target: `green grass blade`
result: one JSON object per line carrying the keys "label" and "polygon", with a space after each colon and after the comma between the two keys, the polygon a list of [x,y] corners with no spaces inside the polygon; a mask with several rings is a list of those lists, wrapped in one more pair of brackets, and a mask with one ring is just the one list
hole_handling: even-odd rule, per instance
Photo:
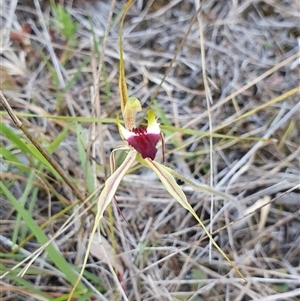
{"label": "green grass blade", "polygon": [[4,124],[0,122],[0,126],[2,135],[7,137],[8,140],[16,145],[21,151],[27,155],[29,155],[36,159],[41,164],[47,167],[51,172],[57,179],[60,179],[60,177],[56,171],[52,166],[42,155],[33,145],[26,142],[27,141],[21,138],[21,137],[17,135],[10,129]]}
{"label": "green grass blade", "polygon": [[29,150],[28,146],[25,142],[25,140],[21,139],[19,135],[16,135],[14,131],[7,127],[4,123],[0,122],[1,134],[2,135],[8,138],[8,140],[14,143],[20,150],[26,154],[31,154],[30,150]]}
{"label": "green grass blade", "polygon": [[55,139],[47,148],[48,153],[51,155],[55,152],[61,143],[65,138],[68,132],[71,125],[68,126],[64,128],[64,129]]}
{"label": "green grass blade", "polygon": [[17,157],[17,156],[14,155],[10,150],[3,146],[0,146],[0,153],[2,157],[5,161],[10,161],[16,163],[20,163],[20,162]]}
{"label": "green grass blade", "polygon": [[[22,218],[19,212],[16,218],[14,230],[12,237],[12,241],[15,245],[16,244],[18,239],[21,241],[26,237],[27,227],[26,223],[23,228],[22,226],[21,228],[21,222]],[[35,178],[35,174],[34,172],[30,172],[26,186],[19,201],[19,205],[25,210],[25,205],[30,192],[32,187],[33,187],[33,183]]]}
{"label": "green grass blade", "polygon": [[[5,186],[1,181],[0,186],[1,192],[11,203],[15,209],[35,236],[41,245],[48,243],[49,239],[48,238],[35,222],[31,216],[20,204],[17,200]],[[51,259],[54,263],[61,271],[65,275],[67,280],[73,285],[77,282],[77,278],[76,274],[73,269],[57,249],[51,244],[45,248],[45,249]],[[81,282],[78,284],[80,289],[85,289],[85,287]]]}
{"label": "green grass blade", "polygon": [[[79,301],[85,301],[90,300],[89,298],[93,293],[93,291],[89,290],[87,292],[78,294],[78,296],[81,296],[76,300]],[[61,296],[56,298],[51,299],[50,301],[66,301],[68,298],[68,294],[65,294]]]}
{"label": "green grass blade", "polygon": [[34,145],[30,144],[26,142],[29,152],[33,157],[34,159],[35,157],[38,162],[38,163],[43,165],[54,175],[57,180],[61,180],[61,178],[60,176],[50,163],[47,160]]}
{"label": "green grass blade", "polygon": [[[23,278],[16,275],[15,274],[19,271],[15,270],[14,272],[9,274],[8,278],[13,282],[15,287],[19,287],[26,291],[30,292],[30,294],[34,294],[40,297],[40,298],[43,297],[44,299],[42,300],[51,300],[51,297],[49,296],[41,290],[38,289],[33,285],[29,282],[27,281]],[[6,267],[4,265],[0,264],[0,271],[6,271]]]}

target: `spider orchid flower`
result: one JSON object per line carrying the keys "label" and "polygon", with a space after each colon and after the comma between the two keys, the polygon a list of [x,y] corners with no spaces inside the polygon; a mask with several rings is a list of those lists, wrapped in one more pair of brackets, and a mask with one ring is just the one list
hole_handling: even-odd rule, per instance
{"label": "spider orchid flower", "polygon": [[[211,235],[206,228],[189,203],[184,193],[181,188],[177,183],[175,178],[179,178],[199,190],[199,187],[184,177],[180,175],[173,170],[159,163],[154,160],[157,152],[156,146],[162,135],[161,131],[153,110],[148,111],[148,126],[137,127],[135,122],[137,113],[142,110],[140,102],[136,97],[128,97],[124,66],[122,36],[122,26],[125,15],[132,1],[129,1],[126,5],[120,27],[120,46],[119,85],[121,108],[125,128],[121,123],[118,117],[116,121],[120,135],[127,145],[121,149],[129,151],[123,163],[114,171],[112,167],[112,174],[107,180],[99,198],[98,207],[93,233],[94,234],[106,208],[113,198],[122,179],[134,163],[139,163],[144,166],[151,169],[157,176],[165,188],[170,194],[180,205],[191,213],[198,222],[214,245],[217,249],[231,265],[240,276],[245,279],[236,267],[213,239]],[[111,163],[114,162],[113,157],[111,157]]]}
{"label": "spider orchid flower", "polygon": [[[91,232],[91,237],[93,237],[97,229],[107,207],[112,200],[122,179],[126,174],[134,163],[139,163],[155,172],[157,176],[171,196],[184,208],[190,212],[198,222],[213,244],[217,249],[231,265],[238,274],[245,280],[244,276],[242,275],[234,264],[220,248],[193,209],[189,203],[184,193],[174,178],[178,178],[189,184],[199,191],[206,191],[212,192],[208,188],[204,189],[171,169],[159,163],[154,160],[157,152],[156,146],[162,135],[159,124],[155,116],[154,111],[150,109],[148,113],[148,126],[136,127],[135,119],[137,114],[141,109],[140,101],[134,97],[128,97],[124,67],[122,34],[124,18],[133,0],[129,0],[126,5],[120,24],[119,45],[120,56],[119,73],[119,89],[120,93],[121,109],[125,127],[121,123],[117,116],[116,122],[122,139],[128,144],[120,149],[127,150],[128,152],[126,157],[119,167],[114,171],[113,151],[111,155],[111,164],[112,174],[106,181],[98,200],[94,226]],[[83,274],[84,268],[82,268],[81,272],[68,300],[70,300]],[[84,267],[87,261],[92,241],[90,238],[83,264]]]}
{"label": "spider orchid flower", "polygon": [[117,118],[117,122],[120,134],[123,140],[127,142],[129,146],[136,150],[141,156],[144,159],[149,158],[153,161],[156,155],[157,151],[156,146],[161,137],[161,132],[159,124],[156,119],[153,110],[149,110],[148,115],[148,123],[147,127],[145,126],[141,126],[137,128],[133,123],[128,126],[128,122],[125,121],[126,128],[121,125]]}

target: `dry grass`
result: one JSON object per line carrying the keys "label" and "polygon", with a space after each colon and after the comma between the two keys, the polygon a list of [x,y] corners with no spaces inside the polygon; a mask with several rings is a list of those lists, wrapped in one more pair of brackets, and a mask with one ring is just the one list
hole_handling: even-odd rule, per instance
{"label": "dry grass", "polygon": [[[109,217],[102,223],[107,235],[104,247],[108,254],[118,253],[107,259],[95,240],[87,270],[98,277],[84,275],[92,287],[99,278],[104,289],[81,300],[205,300],[270,300],[300,300],[300,118],[299,93],[287,93],[299,86],[299,4],[296,0],[284,1],[269,0],[259,1],[203,1],[198,19],[190,26],[198,6],[198,1],[138,1],[130,9],[124,25],[124,45],[125,69],[129,93],[139,98],[145,109],[154,104],[154,97],[161,111],[160,120],[165,120],[166,151],[167,165],[190,178],[211,186],[216,190],[234,196],[240,208],[208,194],[195,193],[189,185],[182,185],[191,204],[206,225],[216,232],[214,238],[247,278],[246,284],[232,272],[227,262],[210,246],[201,229],[189,214],[174,202],[151,172],[140,168],[125,177],[116,197],[126,223],[113,205],[113,219]],[[113,120],[120,111],[118,89],[118,25],[123,4],[118,1],[113,9],[112,24],[103,42],[111,8],[110,1],[64,1],[65,7],[79,25],[74,40],[67,44],[57,28],[49,3],[35,0],[22,4],[12,1],[1,1],[1,39],[0,79],[1,89],[30,132],[47,147],[65,128],[69,127],[54,156],[67,173],[72,176],[84,194],[101,187],[110,171],[108,158],[111,150],[122,143]],[[70,263],[80,267],[93,220],[91,215],[79,215],[83,207],[72,209],[52,220],[51,218],[76,200],[69,188],[62,182],[53,179],[49,172],[37,173],[29,192],[25,189],[29,174],[1,158],[1,181],[19,201],[26,195],[24,206],[29,208],[34,188],[38,188],[32,214],[37,224],[45,224],[44,231],[51,239],[74,211],[71,227],[55,239],[55,245]],[[71,288],[44,253],[30,266],[41,272],[32,271],[22,277],[46,295],[42,297],[28,291],[8,275],[1,279],[0,294],[2,300],[48,300],[69,293]],[[6,255],[17,221],[15,210],[1,191],[1,264],[10,269],[20,261]],[[21,152],[3,134],[1,144],[24,164],[39,169],[39,164]],[[209,91],[205,89],[201,59],[199,22],[202,23],[206,73]],[[18,252],[26,257],[40,247],[37,241],[31,238]],[[19,135],[8,116],[3,113],[1,120]],[[183,38],[184,43],[172,66],[168,68]],[[118,280],[109,268],[110,264],[117,268]],[[95,116],[103,121],[100,126],[92,123]],[[70,116],[69,119],[55,119],[54,116]],[[103,70],[98,82],[97,67]],[[95,51],[95,38],[100,52]],[[17,245],[25,238],[17,237]],[[238,219],[232,226],[223,227]],[[160,84],[167,70],[165,81]]]}

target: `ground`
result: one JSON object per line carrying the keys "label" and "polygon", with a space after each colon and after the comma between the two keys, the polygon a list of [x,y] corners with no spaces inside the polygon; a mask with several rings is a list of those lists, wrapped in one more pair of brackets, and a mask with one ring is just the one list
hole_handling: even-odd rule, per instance
{"label": "ground", "polygon": [[[137,165],[124,177],[117,191],[115,200],[106,212],[101,224],[101,242],[95,234],[83,279],[72,300],[188,300],[192,301],[221,300],[300,300],[300,124],[299,79],[300,4],[296,0],[232,1],[196,0],[150,1],[136,0],[127,13],[123,28],[123,45],[126,77],[129,95],[141,99],[143,110],[137,117],[144,124],[148,109],[154,109],[164,135],[166,165],[193,181],[194,185],[178,181],[189,202],[222,249],[234,262],[247,281],[240,278],[223,257],[211,244],[195,219],[170,196],[153,172]],[[1,279],[0,300],[66,300],[77,277],[72,271],[80,270],[94,219],[98,197],[111,170],[109,157],[113,149],[124,144],[118,132],[115,120],[121,113],[119,94],[119,25],[125,1],[3,1],[1,5],[1,29],[0,86],[5,98],[26,129],[56,161],[72,184],[71,188],[39,154],[1,105],[0,152]],[[116,168],[123,162],[126,152],[114,151]],[[160,142],[156,162],[162,162],[163,148]]]}

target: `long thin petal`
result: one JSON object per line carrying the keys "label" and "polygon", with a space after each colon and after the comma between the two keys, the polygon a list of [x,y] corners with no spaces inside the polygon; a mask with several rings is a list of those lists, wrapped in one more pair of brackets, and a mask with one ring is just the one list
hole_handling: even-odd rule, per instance
{"label": "long thin petal", "polygon": [[122,115],[124,116],[125,107],[128,100],[128,94],[126,82],[124,66],[123,49],[123,40],[122,42],[123,37],[122,35],[124,19],[126,14],[130,7],[132,3],[132,0],[129,0],[126,4],[120,23],[119,40],[119,50],[120,54],[119,71],[119,86],[121,105]]}
{"label": "long thin petal", "polygon": [[244,214],[243,208],[242,207],[238,202],[237,200],[225,193],[215,190],[209,186],[204,184],[198,184],[184,176],[173,170],[172,169],[165,166],[165,167],[173,177],[178,179],[184,182],[190,186],[196,191],[202,193],[206,193],[215,195],[227,201],[229,201],[233,203],[239,211],[240,214]]}
{"label": "long thin petal", "polygon": [[136,159],[137,153],[135,150],[131,150],[123,162],[113,174],[105,181],[105,185],[99,197],[97,214],[95,220],[95,224],[98,224],[103,216],[103,213],[115,194],[120,182],[125,175],[128,170],[132,165]]}
{"label": "long thin petal", "polygon": [[95,218],[94,225],[90,235],[90,239],[87,248],[85,256],[82,264],[82,268],[77,280],[70,294],[68,301],[71,300],[73,294],[83,274],[89,254],[93,240],[93,237],[102,218],[105,210],[115,194],[120,182],[125,175],[136,159],[137,153],[135,150],[131,150],[123,162],[113,174],[106,180],[105,185],[99,197],[97,207],[97,212]]}
{"label": "long thin petal", "polygon": [[177,184],[175,179],[169,171],[167,167],[157,162],[151,160],[147,158],[143,159],[138,157],[139,162],[153,170],[156,174],[166,189],[175,200],[183,207],[191,213],[198,222],[205,232],[215,247],[230,264],[233,268],[239,275],[242,278],[246,281],[245,277],[241,273],[234,264],[222,250],[214,240],[213,238],[194,210],[188,202],[185,195],[178,184]]}

